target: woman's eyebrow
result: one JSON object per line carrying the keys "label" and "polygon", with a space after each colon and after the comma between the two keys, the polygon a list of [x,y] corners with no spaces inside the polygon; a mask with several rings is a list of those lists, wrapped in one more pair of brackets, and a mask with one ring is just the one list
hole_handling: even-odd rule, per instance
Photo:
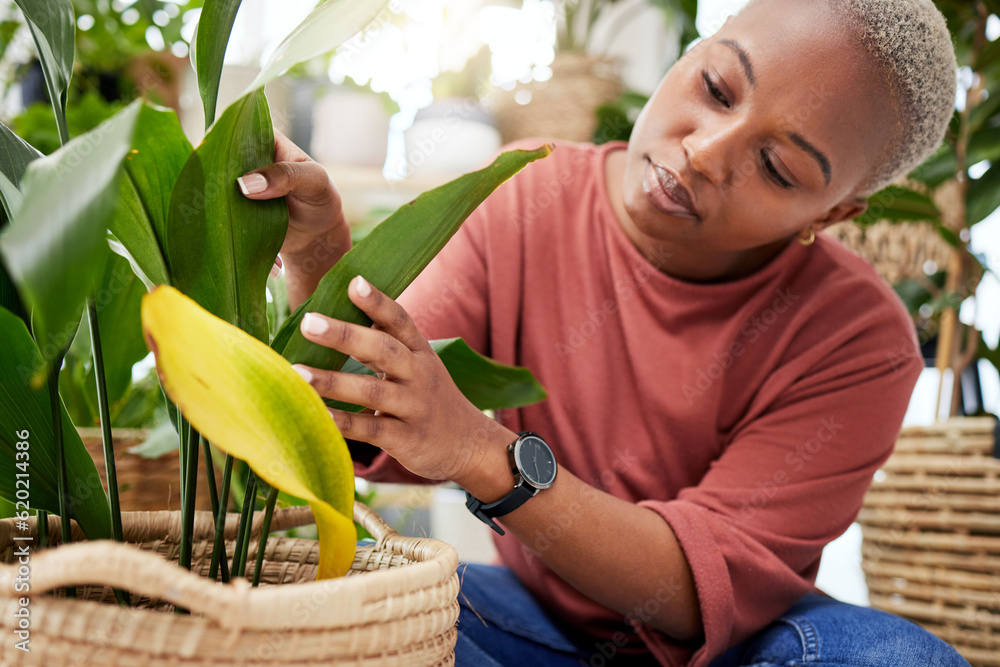
{"label": "woman's eyebrow", "polygon": [[724,39],[719,42],[732,49],[738,57],[743,67],[745,75],[752,88],[756,88],[756,83],[755,75],[749,56],[743,47],[735,41],[730,39]]}
{"label": "woman's eyebrow", "polygon": [[830,161],[822,152],[800,135],[794,132],[789,132],[787,135],[792,142],[801,148],[817,161],[824,175],[826,186],[830,183],[832,172]]}

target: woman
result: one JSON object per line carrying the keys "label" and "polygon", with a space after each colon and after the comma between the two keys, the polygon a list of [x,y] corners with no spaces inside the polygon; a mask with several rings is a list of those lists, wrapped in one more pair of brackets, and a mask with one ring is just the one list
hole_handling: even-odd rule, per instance
{"label": "woman", "polygon": [[[379,380],[297,366],[322,396],[368,406],[367,414],[331,413],[345,436],[353,441],[358,473],[376,481],[452,480],[469,492],[470,508],[507,534],[494,536],[504,566],[463,567],[458,665],[788,665],[967,665],[943,641],[895,616],[834,601],[813,587],[823,546],[851,525],[873,473],[889,455],[922,364],[911,321],[901,303],[869,267],[819,231],[866,210],[865,197],[907,172],[938,147],[953,108],[956,62],[943,18],[928,0],[758,0],[674,64],[641,114],[629,144],[557,144],[554,154],[527,167],[492,195],[396,303],[358,276],[347,294],[377,325],[369,329],[310,314],[301,323],[306,338],[350,354],[379,373]],[[288,197],[292,224],[281,252],[294,308],[350,244],[337,192],[322,169],[279,136],[277,163],[240,179],[249,198]],[[461,395],[425,340],[453,335],[498,360],[529,367],[550,393],[545,402],[488,419]],[[516,440],[526,459],[516,464],[525,485],[517,492],[507,450]],[[518,437],[530,429],[548,445]]]}

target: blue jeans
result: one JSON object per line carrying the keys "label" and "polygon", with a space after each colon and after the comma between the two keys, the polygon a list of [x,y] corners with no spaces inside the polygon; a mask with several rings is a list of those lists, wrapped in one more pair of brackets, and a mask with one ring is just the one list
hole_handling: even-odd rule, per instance
{"label": "blue jeans", "polygon": [[[784,615],[749,639],[731,649],[711,663],[711,667],[827,667],[834,666],[867,667],[969,667],[969,663],[943,641],[913,623],[889,613],[846,603],[811,593],[792,606]],[[626,654],[615,650],[615,644],[587,637],[564,625],[546,613],[508,568],[464,563],[458,567],[461,584],[456,667],[625,667],[659,665],[650,655]]]}

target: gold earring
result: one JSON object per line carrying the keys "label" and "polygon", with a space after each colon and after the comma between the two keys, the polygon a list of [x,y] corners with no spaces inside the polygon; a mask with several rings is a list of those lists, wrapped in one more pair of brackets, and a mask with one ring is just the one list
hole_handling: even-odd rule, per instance
{"label": "gold earring", "polygon": [[800,244],[804,246],[808,246],[812,244],[815,240],[815,231],[811,226],[809,229],[809,234],[808,238],[804,238],[801,236],[797,237]]}

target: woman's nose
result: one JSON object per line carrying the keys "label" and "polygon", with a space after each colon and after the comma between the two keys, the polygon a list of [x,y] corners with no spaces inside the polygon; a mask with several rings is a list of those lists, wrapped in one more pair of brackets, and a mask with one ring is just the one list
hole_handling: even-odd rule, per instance
{"label": "woman's nose", "polygon": [[737,133],[736,128],[724,128],[717,126],[699,128],[681,140],[682,145],[692,169],[699,173],[714,184],[719,185],[724,184],[730,177],[732,170],[732,159],[735,152],[733,148]]}

